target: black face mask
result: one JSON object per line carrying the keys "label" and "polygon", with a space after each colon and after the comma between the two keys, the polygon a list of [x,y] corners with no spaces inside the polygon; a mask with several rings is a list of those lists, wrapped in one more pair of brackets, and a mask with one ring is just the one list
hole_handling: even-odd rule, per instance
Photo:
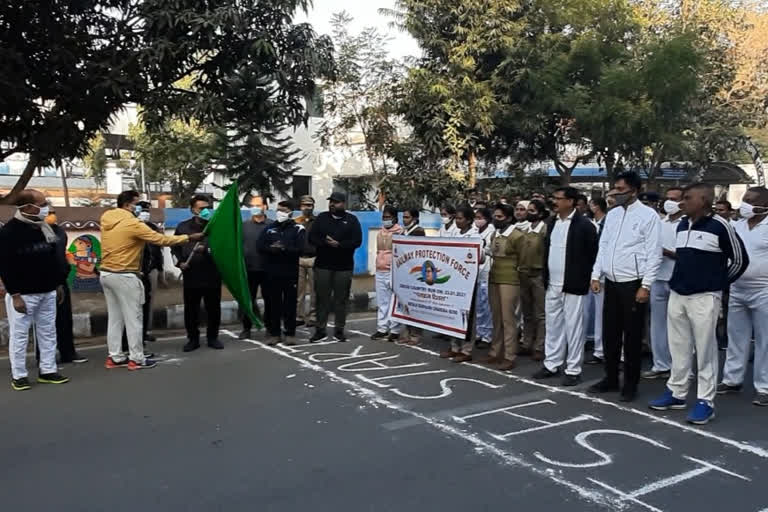
{"label": "black face mask", "polygon": [[509,219],[501,221],[499,220],[494,220],[493,223],[494,227],[498,230],[502,230],[509,226],[510,222]]}
{"label": "black face mask", "polygon": [[526,218],[527,221],[532,222],[536,222],[539,220],[539,216],[537,214],[533,214],[529,213]]}

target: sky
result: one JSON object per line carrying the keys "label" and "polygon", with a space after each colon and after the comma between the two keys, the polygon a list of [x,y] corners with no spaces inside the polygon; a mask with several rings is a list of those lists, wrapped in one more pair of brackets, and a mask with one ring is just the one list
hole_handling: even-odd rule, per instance
{"label": "sky", "polygon": [[[374,26],[384,33],[388,33],[392,39],[389,45],[389,50],[392,57],[399,58],[410,55],[414,56],[419,54],[419,50],[415,41],[407,34],[389,26],[390,19],[377,13],[379,8],[393,8],[396,0],[313,0],[314,6],[309,16],[309,21],[315,27],[315,31],[319,34],[331,34],[330,20],[333,13],[345,10],[354,18],[351,28],[351,32],[359,32],[363,27]],[[307,21],[307,17],[302,13],[296,21]]]}

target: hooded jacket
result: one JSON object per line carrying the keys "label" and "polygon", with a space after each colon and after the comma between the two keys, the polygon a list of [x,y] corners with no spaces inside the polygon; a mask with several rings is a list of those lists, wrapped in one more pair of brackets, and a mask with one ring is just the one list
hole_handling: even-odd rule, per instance
{"label": "hooded jacket", "polygon": [[106,211],[101,218],[101,232],[102,258],[101,267],[102,271],[122,273],[132,272],[136,273],[140,272],[142,255],[146,243],[150,243],[160,246],[171,246],[188,242],[188,235],[174,236],[166,236],[154,231],[130,212],[121,208]]}

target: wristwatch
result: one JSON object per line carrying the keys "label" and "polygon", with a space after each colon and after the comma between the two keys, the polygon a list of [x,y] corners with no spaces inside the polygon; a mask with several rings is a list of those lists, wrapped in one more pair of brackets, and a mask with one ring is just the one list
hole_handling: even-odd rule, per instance
{"label": "wristwatch", "polygon": [[650,287],[647,285],[642,284],[641,287],[642,288],[646,290],[646,291],[650,291]]}

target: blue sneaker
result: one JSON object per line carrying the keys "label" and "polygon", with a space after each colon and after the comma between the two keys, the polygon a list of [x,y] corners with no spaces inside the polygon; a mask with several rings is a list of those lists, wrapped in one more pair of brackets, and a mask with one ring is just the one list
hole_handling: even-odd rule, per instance
{"label": "blue sneaker", "polygon": [[704,400],[697,400],[696,404],[688,416],[687,421],[694,424],[701,425],[707,424],[710,421],[715,418],[715,412],[714,407]]}
{"label": "blue sneaker", "polygon": [[677,410],[683,409],[687,406],[685,400],[675,398],[671,390],[666,389],[663,395],[649,403],[649,408],[660,411],[664,411],[672,409]]}

